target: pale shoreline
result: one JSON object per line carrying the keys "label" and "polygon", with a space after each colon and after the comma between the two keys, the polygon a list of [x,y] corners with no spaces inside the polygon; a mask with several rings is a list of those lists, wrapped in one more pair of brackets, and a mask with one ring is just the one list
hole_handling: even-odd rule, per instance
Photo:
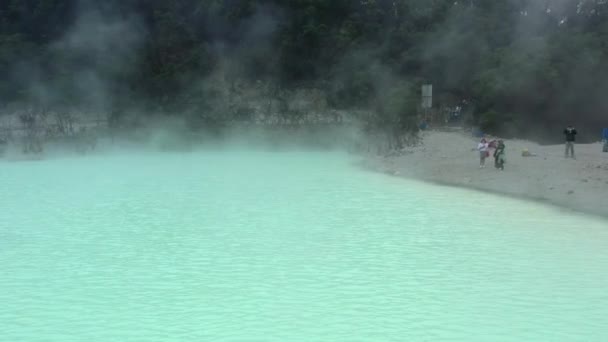
{"label": "pale shoreline", "polygon": [[[577,212],[608,218],[608,153],[603,153],[601,143],[575,145],[576,160],[564,158],[564,145],[542,146],[533,142],[518,140],[505,140],[507,155],[507,161],[504,171],[495,170],[493,158],[486,159],[486,168],[480,170],[478,152],[474,150],[478,141],[469,134],[461,132],[447,132],[432,131],[424,133],[424,145],[406,149],[400,155],[383,157],[369,156],[362,162],[365,168],[399,177],[415,179],[446,186],[458,187],[541,202]],[[536,156],[522,157],[522,151],[525,147]]]}

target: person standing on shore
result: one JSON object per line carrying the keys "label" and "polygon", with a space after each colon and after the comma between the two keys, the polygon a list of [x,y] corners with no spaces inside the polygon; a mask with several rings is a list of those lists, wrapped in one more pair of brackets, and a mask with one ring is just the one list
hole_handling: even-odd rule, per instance
{"label": "person standing on shore", "polygon": [[477,148],[479,152],[480,158],[480,168],[485,168],[485,161],[488,156],[488,152],[489,146],[486,139],[482,138]]}
{"label": "person standing on shore", "polygon": [[505,148],[506,148],[504,143],[503,140],[499,140],[495,152],[494,150],[495,168],[497,169],[501,169],[499,170],[504,171],[505,157]]}
{"label": "person standing on shore", "polygon": [[576,129],[571,125],[569,125],[563,132],[566,138],[565,156],[567,159],[570,155],[573,159],[577,159],[575,157],[574,149],[574,145],[577,133]]}

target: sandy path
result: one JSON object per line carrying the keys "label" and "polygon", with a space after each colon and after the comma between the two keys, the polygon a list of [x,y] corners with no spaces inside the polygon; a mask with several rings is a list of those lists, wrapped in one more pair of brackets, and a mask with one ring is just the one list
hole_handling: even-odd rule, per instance
{"label": "sandy path", "polygon": [[[458,132],[426,132],[424,136],[424,145],[407,150],[405,155],[393,157],[371,157],[366,163],[367,167],[399,176],[414,178],[441,184],[471,188],[524,198],[545,201],[565,208],[608,217],[608,153],[603,153],[601,144],[575,145],[577,160],[564,159],[564,145],[542,146],[532,142],[517,140],[506,140],[507,162],[504,171],[498,171],[493,166],[493,158],[488,159],[486,169],[479,169],[478,152],[473,150],[477,144],[478,140],[466,134]],[[521,157],[524,147],[538,156],[532,157]]]}

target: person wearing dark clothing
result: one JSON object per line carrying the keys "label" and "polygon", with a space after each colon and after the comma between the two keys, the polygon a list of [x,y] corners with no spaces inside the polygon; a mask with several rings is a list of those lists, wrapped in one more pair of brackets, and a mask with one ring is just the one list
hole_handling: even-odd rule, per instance
{"label": "person wearing dark clothing", "polygon": [[574,160],[575,158],[574,149],[574,145],[576,138],[577,132],[575,128],[571,125],[570,125],[563,132],[566,138],[565,158],[566,157],[567,159],[570,155]]}
{"label": "person wearing dark clothing", "polygon": [[505,158],[505,150],[506,146],[502,140],[499,140],[495,150],[494,152],[495,168],[497,169],[504,170]]}

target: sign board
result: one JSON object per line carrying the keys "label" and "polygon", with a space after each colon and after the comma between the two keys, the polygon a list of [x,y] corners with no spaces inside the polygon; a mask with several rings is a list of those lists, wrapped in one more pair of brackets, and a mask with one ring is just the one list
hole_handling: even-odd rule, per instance
{"label": "sign board", "polygon": [[422,107],[426,109],[428,109],[432,108],[433,87],[432,85],[428,84],[422,86]]}

